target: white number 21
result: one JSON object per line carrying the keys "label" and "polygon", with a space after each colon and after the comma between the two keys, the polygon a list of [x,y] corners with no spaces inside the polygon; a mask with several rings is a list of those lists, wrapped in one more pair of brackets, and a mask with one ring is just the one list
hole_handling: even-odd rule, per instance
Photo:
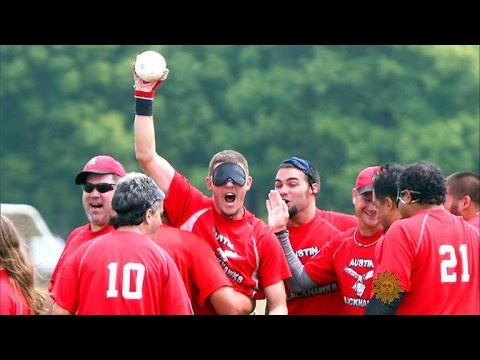
{"label": "white number 21", "polygon": [[[448,270],[456,267],[457,263],[457,259],[455,249],[452,245],[441,245],[439,248],[440,255],[449,255],[449,258],[441,261],[441,282],[446,282],[448,283],[457,282],[457,273],[453,270],[449,275]],[[462,271],[461,278],[460,282],[468,282],[470,279],[470,275],[468,271],[468,267],[467,248],[465,244],[461,244],[459,248],[461,255]]]}
{"label": "white number 21", "polygon": [[[142,299],[142,291],[145,273],[145,268],[143,264],[139,263],[126,263],[123,268],[122,285],[122,297],[126,299]],[[107,298],[118,297],[118,291],[116,288],[118,263],[113,262],[108,264],[109,276],[109,281],[108,283],[109,287],[106,293]],[[136,280],[134,291],[130,291],[130,286],[131,272],[134,271],[137,273],[135,278]]]}

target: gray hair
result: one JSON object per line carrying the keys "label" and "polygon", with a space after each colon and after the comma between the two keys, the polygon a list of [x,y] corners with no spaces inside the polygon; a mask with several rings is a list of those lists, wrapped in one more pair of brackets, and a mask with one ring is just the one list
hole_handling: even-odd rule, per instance
{"label": "gray hair", "polygon": [[142,223],[148,210],[157,211],[159,206],[159,202],[165,200],[165,194],[150,177],[144,174],[136,172],[130,172],[118,181],[115,191],[112,198],[112,209],[116,211],[117,215],[110,218],[110,222],[114,227],[138,225]]}

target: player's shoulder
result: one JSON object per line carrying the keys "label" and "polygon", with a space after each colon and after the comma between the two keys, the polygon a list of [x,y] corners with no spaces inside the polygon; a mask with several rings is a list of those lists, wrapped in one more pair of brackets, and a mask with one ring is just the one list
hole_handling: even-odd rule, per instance
{"label": "player's shoulder", "polygon": [[78,236],[79,234],[84,233],[89,231],[89,225],[88,223],[79,226],[73,229],[67,237],[67,238],[66,242],[70,241]]}
{"label": "player's shoulder", "polygon": [[353,239],[355,231],[358,227],[354,227],[345,231],[339,231],[331,240],[326,243],[326,248],[330,247],[333,251],[338,251],[342,249],[348,249],[352,247],[352,246],[356,246]]}
{"label": "player's shoulder", "polygon": [[458,225],[464,228],[466,233],[472,234],[474,238],[480,239],[479,237],[480,235],[480,228],[477,224],[467,221],[462,218],[461,225]]}
{"label": "player's shoulder", "polygon": [[184,230],[179,230],[179,235],[183,240],[191,242],[201,242],[203,239],[198,235],[192,232]]}
{"label": "player's shoulder", "polygon": [[[136,242],[136,246],[143,248],[142,253],[144,254],[151,253],[155,254],[153,257],[149,256],[146,257],[146,261],[157,261],[154,259],[160,259],[164,262],[166,258],[171,258],[172,256],[168,250],[166,246],[165,248],[161,243],[159,243],[150,239],[146,236],[144,243],[140,242]],[[178,242],[169,247],[176,249],[176,254],[186,251],[183,247],[181,248],[177,247]]]}
{"label": "player's shoulder", "polygon": [[181,236],[181,232],[186,232],[188,231],[181,230],[173,226],[166,224],[162,224],[157,230],[155,234],[155,237],[170,236],[179,237]]}
{"label": "player's shoulder", "polygon": [[71,235],[77,234],[78,232],[82,232],[90,229],[90,225],[89,223],[85,223],[85,224],[80,225],[73,229],[70,234]]}
{"label": "player's shoulder", "polygon": [[343,231],[339,231],[339,233],[337,237],[335,238],[344,239],[342,240],[353,238],[354,235],[358,228],[358,226],[355,226]]}
{"label": "player's shoulder", "polygon": [[342,233],[343,231],[336,227],[333,223],[326,219],[321,217],[316,217],[314,221],[315,223],[314,227],[315,226],[318,230],[319,231],[326,232],[330,232],[332,236],[334,236]]}
{"label": "player's shoulder", "polygon": [[13,288],[11,280],[6,270],[4,269],[0,269],[0,279],[2,300],[7,297],[12,290],[13,293],[14,288]]}
{"label": "player's shoulder", "polygon": [[80,243],[76,244],[78,246],[73,250],[72,257],[75,253],[77,257],[78,256],[82,256],[85,252],[90,251],[88,252],[96,251],[97,248],[101,248],[105,246],[109,246],[110,243],[106,243],[103,241],[113,239],[112,243],[118,242],[116,231],[107,233],[97,236],[97,237],[85,239]]}
{"label": "player's shoulder", "polygon": [[254,234],[259,235],[264,234],[275,237],[275,236],[268,224],[260,218],[252,214],[247,220],[247,223],[251,226],[252,226]]}
{"label": "player's shoulder", "polygon": [[245,213],[244,214],[244,218],[241,220],[245,223],[249,224],[254,227],[264,228],[268,228],[268,226],[266,222],[247,209],[245,207],[244,209]]}

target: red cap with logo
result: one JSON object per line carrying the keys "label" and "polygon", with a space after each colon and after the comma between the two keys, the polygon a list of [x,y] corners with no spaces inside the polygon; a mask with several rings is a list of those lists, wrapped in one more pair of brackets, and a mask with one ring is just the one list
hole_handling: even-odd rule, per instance
{"label": "red cap with logo", "polygon": [[355,188],[360,195],[364,193],[372,191],[376,174],[378,174],[381,170],[379,166],[371,166],[362,170],[357,176]]}
{"label": "red cap with logo", "polygon": [[107,155],[98,155],[89,160],[85,165],[82,172],[78,173],[75,179],[75,183],[78,185],[85,183],[87,175],[91,173],[98,174],[115,174],[121,177],[125,176],[126,173],[121,163],[112,157]]}

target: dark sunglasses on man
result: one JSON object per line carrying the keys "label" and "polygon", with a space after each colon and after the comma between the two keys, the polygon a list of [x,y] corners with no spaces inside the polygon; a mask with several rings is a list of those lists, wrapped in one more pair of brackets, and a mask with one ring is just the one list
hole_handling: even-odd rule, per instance
{"label": "dark sunglasses on man", "polygon": [[101,193],[105,193],[113,190],[115,185],[116,184],[105,183],[91,184],[93,183],[86,182],[83,186],[83,190],[88,193],[92,193],[94,189]]}

